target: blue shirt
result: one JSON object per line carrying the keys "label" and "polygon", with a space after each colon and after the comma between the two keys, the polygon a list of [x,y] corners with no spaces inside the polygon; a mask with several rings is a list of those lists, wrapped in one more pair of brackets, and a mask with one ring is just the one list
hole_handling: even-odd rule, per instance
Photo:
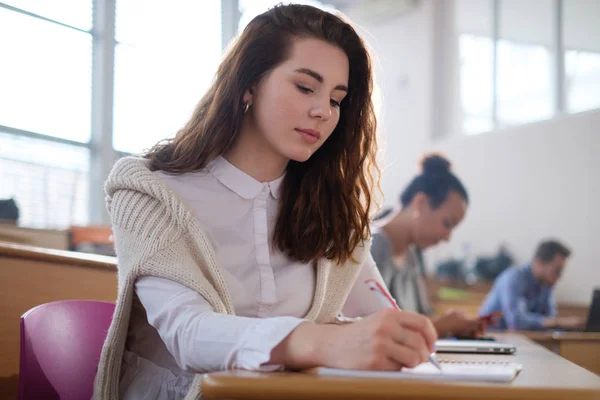
{"label": "blue shirt", "polygon": [[480,316],[495,312],[501,311],[504,315],[497,320],[498,324],[495,328],[500,329],[523,330],[537,330],[544,329],[543,320],[548,317],[556,317],[556,305],[553,294],[553,288],[538,281],[533,274],[531,264],[521,266],[513,266],[502,273],[496,280],[490,292],[484,301],[480,311]]}

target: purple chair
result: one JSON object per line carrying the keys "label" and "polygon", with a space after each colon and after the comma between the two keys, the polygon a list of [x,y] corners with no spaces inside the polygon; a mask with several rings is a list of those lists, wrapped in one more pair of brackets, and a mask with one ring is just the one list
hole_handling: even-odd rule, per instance
{"label": "purple chair", "polygon": [[42,304],[26,312],[20,319],[20,364],[18,396],[19,400],[41,399],[48,400],[56,399],[65,400],[88,400],[92,397],[94,380],[103,343],[110,325],[115,307],[114,303],[84,300],[68,300]]}

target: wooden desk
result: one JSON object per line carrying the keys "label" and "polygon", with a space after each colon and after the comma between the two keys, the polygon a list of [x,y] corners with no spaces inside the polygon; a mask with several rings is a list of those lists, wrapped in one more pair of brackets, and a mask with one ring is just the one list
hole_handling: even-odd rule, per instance
{"label": "wooden desk", "polygon": [[[492,287],[492,283],[488,282],[479,282],[473,285],[468,285],[463,282],[449,281],[442,281],[430,276],[425,279],[425,283],[431,304],[437,314],[442,314],[452,309],[460,309],[472,317],[476,317],[485,298]],[[586,319],[590,305],[573,304],[561,303],[557,305],[558,316],[579,316]],[[460,290],[463,293],[455,298],[440,298],[440,289]]]}
{"label": "wooden desk", "polygon": [[557,354],[582,367],[600,375],[600,333],[586,332],[518,332],[539,344],[553,351]]}
{"label": "wooden desk", "polygon": [[29,228],[19,227],[13,224],[9,224],[0,222],[0,241],[2,241],[30,246],[35,246],[44,248],[48,248],[64,250],[68,250],[69,240],[69,236],[68,231],[62,230],[35,229]]}
{"label": "wooden desk", "polygon": [[463,355],[455,354],[437,355],[441,360],[472,360],[476,361],[503,360],[515,361],[523,364],[523,369],[513,382],[505,384],[491,383],[450,383],[377,379],[357,379],[337,377],[319,377],[301,373],[262,373],[243,371],[227,371],[205,375],[202,382],[203,395],[207,400],[222,399],[243,400],[294,399],[374,399],[416,399],[420,400],[431,399],[535,399],[546,400],[557,399],[600,400],[600,377],[564,359],[518,334],[497,334],[497,339],[512,342],[518,346],[517,355]]}
{"label": "wooden desk", "polygon": [[4,242],[0,242],[0,385],[0,398],[16,398],[8,394],[15,390],[16,379],[19,369],[20,318],[23,313],[37,305],[57,300],[80,299],[115,301],[117,293],[116,258],[66,251],[40,248]]}

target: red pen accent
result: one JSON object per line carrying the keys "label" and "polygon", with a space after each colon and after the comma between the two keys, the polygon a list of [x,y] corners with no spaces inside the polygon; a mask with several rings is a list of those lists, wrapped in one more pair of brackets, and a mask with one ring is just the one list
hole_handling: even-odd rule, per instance
{"label": "red pen accent", "polygon": [[[373,279],[368,279],[363,283],[367,284],[371,283],[375,285],[380,293],[387,299],[392,307],[396,309],[400,309],[399,308],[397,304],[389,294],[387,290],[384,289],[380,283]],[[370,286],[370,290],[376,290],[375,288],[371,287]]]}

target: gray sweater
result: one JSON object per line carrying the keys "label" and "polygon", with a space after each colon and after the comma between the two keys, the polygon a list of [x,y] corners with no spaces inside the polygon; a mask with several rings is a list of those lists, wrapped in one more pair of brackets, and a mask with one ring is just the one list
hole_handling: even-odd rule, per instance
{"label": "gray sweater", "polygon": [[422,258],[420,251],[416,246],[412,245],[409,247],[404,256],[404,265],[398,266],[394,260],[392,249],[392,244],[388,236],[382,230],[375,230],[372,237],[371,253],[376,264],[391,294],[396,300],[401,309],[428,315],[433,314],[433,310],[429,302],[427,292],[421,271],[424,270]]}

